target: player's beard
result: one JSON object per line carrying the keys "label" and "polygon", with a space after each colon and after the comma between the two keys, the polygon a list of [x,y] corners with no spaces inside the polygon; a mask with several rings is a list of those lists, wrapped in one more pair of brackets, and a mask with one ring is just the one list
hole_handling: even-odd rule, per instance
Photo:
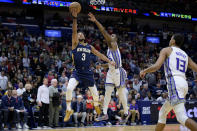
{"label": "player's beard", "polygon": [[81,43],[84,43],[85,39],[79,39],[80,44]]}

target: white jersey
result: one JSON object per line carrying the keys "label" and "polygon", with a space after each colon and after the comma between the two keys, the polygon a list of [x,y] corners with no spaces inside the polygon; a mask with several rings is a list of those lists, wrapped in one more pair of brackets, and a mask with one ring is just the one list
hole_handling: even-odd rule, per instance
{"label": "white jersey", "polygon": [[170,75],[173,76],[179,76],[184,78],[185,79],[186,79],[185,74],[187,70],[188,64],[188,56],[184,51],[179,48],[175,47],[171,47],[172,49],[172,51],[169,57],[167,58],[169,59],[166,59],[164,67],[165,67],[165,73],[166,77],[169,77]]}
{"label": "white jersey", "polygon": [[175,47],[171,47],[172,49],[172,51],[170,55],[166,60],[164,64],[165,74],[167,82],[168,93],[171,104],[171,105],[175,105],[177,104],[185,101],[184,98],[187,93],[188,89],[188,85],[187,83],[185,74],[187,70],[188,64],[188,56],[184,51],[179,48]]}
{"label": "white jersey", "polygon": [[115,69],[116,67],[116,69],[120,67],[122,67],[122,64],[121,55],[118,47],[117,50],[114,51],[110,49],[107,50],[107,56],[110,60],[115,62],[116,64],[116,66],[115,67],[109,64],[109,69]]}
{"label": "white jersey", "polygon": [[114,86],[115,84],[115,87],[125,86],[125,81],[127,77],[126,71],[122,68],[121,54],[120,53],[119,48],[116,48],[118,49],[114,51],[109,49],[108,48],[107,55],[110,60],[115,62],[116,64],[116,66],[115,67],[109,64],[108,63],[109,67],[109,68],[106,79],[106,83],[104,84],[108,85],[112,85]]}

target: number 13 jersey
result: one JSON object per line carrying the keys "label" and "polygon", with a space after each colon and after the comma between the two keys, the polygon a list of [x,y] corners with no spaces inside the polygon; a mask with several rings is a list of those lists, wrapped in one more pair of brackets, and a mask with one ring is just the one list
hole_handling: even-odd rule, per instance
{"label": "number 13 jersey", "polygon": [[170,55],[166,60],[164,64],[165,73],[167,82],[168,94],[171,105],[174,106],[180,103],[185,102],[185,99],[184,99],[188,91],[188,85],[187,83],[185,74],[187,69],[188,63],[188,56],[184,51],[179,48],[175,47],[171,47],[172,49],[172,51]]}
{"label": "number 13 jersey", "polygon": [[185,79],[186,79],[185,72],[186,74],[188,63],[188,56],[184,51],[179,48],[175,47],[171,47],[172,49],[172,51],[170,55],[166,60],[164,64],[164,66],[166,78],[175,76],[179,76]]}

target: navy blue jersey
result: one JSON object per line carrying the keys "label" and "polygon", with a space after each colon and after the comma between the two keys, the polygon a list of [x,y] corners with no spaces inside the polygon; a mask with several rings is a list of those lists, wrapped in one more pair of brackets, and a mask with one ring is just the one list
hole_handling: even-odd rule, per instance
{"label": "navy blue jersey", "polygon": [[91,59],[91,46],[89,44],[85,45],[85,46],[79,43],[75,49],[73,50],[72,51],[73,59],[74,65],[77,70],[79,69],[79,70],[83,69],[81,70],[88,70],[90,69]]}
{"label": "navy blue jersey", "polygon": [[73,50],[72,51],[72,55],[73,61],[75,68],[75,70],[73,72],[71,77],[72,77],[76,78],[79,82],[81,84],[85,86],[85,87],[89,87],[90,85],[90,87],[94,85],[94,82],[93,73],[90,67],[91,65],[92,57],[91,50],[91,46],[87,44],[86,46],[85,44],[85,46],[79,43],[75,49]]}

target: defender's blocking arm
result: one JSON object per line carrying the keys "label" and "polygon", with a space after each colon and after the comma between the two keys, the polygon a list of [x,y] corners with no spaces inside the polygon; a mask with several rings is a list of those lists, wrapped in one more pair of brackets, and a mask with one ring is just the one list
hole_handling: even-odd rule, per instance
{"label": "defender's blocking arm", "polygon": [[111,36],[105,29],[102,25],[95,17],[92,13],[89,13],[88,16],[90,17],[89,20],[95,23],[99,29],[101,33],[102,33],[104,37],[107,42],[108,46],[112,46],[111,43],[117,41],[111,37]]}

